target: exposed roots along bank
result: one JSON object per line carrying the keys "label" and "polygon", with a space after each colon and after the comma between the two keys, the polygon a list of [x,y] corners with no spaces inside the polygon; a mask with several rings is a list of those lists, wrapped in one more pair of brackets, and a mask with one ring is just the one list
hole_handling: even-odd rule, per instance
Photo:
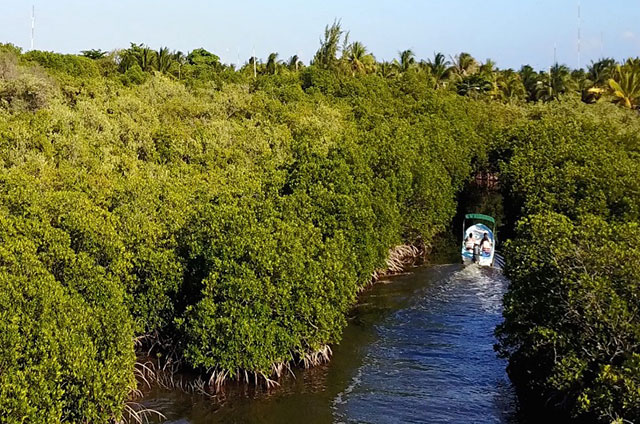
{"label": "exposed roots along bank", "polygon": [[[176,359],[172,359],[175,355],[168,356],[163,363],[158,357],[154,360],[149,356],[157,343],[154,343],[148,351],[139,354],[135,367],[135,375],[139,385],[131,394],[131,399],[138,399],[144,397],[140,387],[150,388],[155,385],[167,390],[178,390],[210,397],[221,391],[225,383],[231,380],[256,386],[263,385],[268,389],[279,385],[278,380],[286,373],[294,375],[292,366],[314,367],[328,362],[333,353],[329,345],[322,346],[319,350],[302,354],[299,359],[292,361],[285,361],[272,363],[270,373],[245,370],[236,370],[231,379],[229,370],[215,369],[207,371],[209,378],[203,379],[202,375],[190,376],[182,372],[183,368],[181,361]],[[369,285],[375,283],[382,277],[401,273],[414,266],[421,264],[430,251],[430,247],[421,242],[414,244],[407,244],[395,246],[389,250],[385,268],[374,271]],[[128,405],[127,413],[157,413],[157,411],[132,408],[130,405],[138,405],[132,402]],[[137,341],[136,346],[140,348],[142,344]],[[364,284],[360,290],[369,286]]]}

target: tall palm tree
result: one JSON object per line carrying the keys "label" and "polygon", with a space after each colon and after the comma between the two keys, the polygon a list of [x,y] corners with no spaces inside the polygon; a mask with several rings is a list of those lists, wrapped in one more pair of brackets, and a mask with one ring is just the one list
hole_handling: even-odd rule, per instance
{"label": "tall palm tree", "polygon": [[538,83],[541,76],[529,65],[523,65],[518,73],[527,93],[528,100],[533,101],[537,100],[537,93]]}
{"label": "tall palm tree", "polygon": [[171,67],[173,63],[173,56],[170,52],[168,47],[162,47],[155,53],[156,59],[156,67],[159,72],[163,73],[167,73]]}
{"label": "tall palm tree", "polygon": [[399,52],[399,61],[394,60],[394,63],[400,72],[405,72],[412,68],[415,64],[415,55],[413,51],[409,49]]}
{"label": "tall palm tree", "polygon": [[445,81],[448,77],[450,72],[449,67],[450,62],[448,61],[443,53],[437,52],[439,53],[434,53],[434,58],[427,61],[427,65],[430,71],[431,76],[435,79],[436,87],[440,87],[444,85]]}
{"label": "tall palm tree", "polygon": [[287,68],[292,71],[298,71],[299,67],[303,66],[302,65],[302,62],[299,57],[298,55],[294,55],[289,58],[289,59],[287,63]]}
{"label": "tall palm tree", "polygon": [[620,104],[627,108],[634,109],[638,108],[640,105],[640,62],[636,68],[635,63],[627,61],[624,66],[617,66],[614,73],[614,78],[609,79],[609,85],[612,91],[614,98],[614,103]]}
{"label": "tall palm tree", "polygon": [[187,63],[187,57],[183,52],[179,51],[174,51],[171,56],[172,56],[173,63],[175,63],[178,69],[178,79],[181,79],[182,70],[182,66]]}
{"label": "tall palm tree", "polygon": [[484,63],[479,66],[479,72],[483,73],[487,75],[493,74],[497,70],[495,61],[491,60],[492,59],[487,59]]}
{"label": "tall palm tree", "polygon": [[513,102],[513,101],[526,98],[527,92],[519,74],[510,69],[499,72],[496,79],[496,86],[495,97],[506,102]]}
{"label": "tall palm tree", "polygon": [[468,53],[463,52],[458,55],[452,58],[452,63],[451,72],[459,78],[475,74],[479,70],[479,65],[475,58]]}
{"label": "tall palm tree", "polygon": [[122,54],[122,60],[120,65],[125,71],[135,64],[138,64],[143,71],[152,71],[156,57],[156,52],[144,44],[131,43],[130,48],[125,50]]}
{"label": "tall palm tree", "polygon": [[350,44],[346,49],[346,60],[352,74],[361,73],[366,73],[375,69],[375,59],[367,50],[363,43],[357,41]]}
{"label": "tall palm tree", "polygon": [[603,58],[595,62],[592,61],[591,64],[587,68],[587,77],[593,85],[602,86],[608,83],[608,81],[612,76],[615,70],[616,62],[613,58]]}
{"label": "tall palm tree", "polygon": [[541,76],[541,78],[538,82],[536,93],[537,99],[547,101],[558,99],[560,95],[565,93],[575,88],[575,84],[571,77],[570,70],[567,66],[556,63],[550,69],[546,76]]}
{"label": "tall palm tree", "polygon": [[279,53],[273,52],[269,54],[266,65],[266,70],[268,74],[272,74],[273,75],[277,73],[277,68],[279,64],[279,61],[277,60],[278,54]]}

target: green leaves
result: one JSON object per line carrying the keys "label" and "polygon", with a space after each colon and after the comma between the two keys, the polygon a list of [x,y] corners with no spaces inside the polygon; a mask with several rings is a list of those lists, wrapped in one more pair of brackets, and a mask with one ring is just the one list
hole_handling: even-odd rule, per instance
{"label": "green leaves", "polygon": [[640,253],[636,239],[640,226],[637,152],[639,144],[637,117],[607,105],[586,106],[576,103],[570,110],[565,107],[538,108],[531,121],[515,126],[510,133],[510,159],[502,164],[502,181],[509,196],[507,202],[520,220],[516,230],[516,238],[508,243],[506,272],[511,282],[504,301],[504,322],[498,329],[500,353],[509,358],[509,371],[514,382],[524,390],[527,398],[536,398],[546,405],[567,412],[582,422],[619,422],[636,420],[640,415],[640,368],[634,368],[640,342],[640,322],[637,315],[640,302]]}
{"label": "green leaves", "polygon": [[[431,83],[415,72],[406,72],[393,81],[371,74],[373,59],[360,44],[353,42],[350,53],[357,79],[312,66],[295,74],[281,66],[274,55],[268,67],[278,75],[261,75],[248,86],[239,72],[226,77],[217,57],[199,48],[185,58],[162,49],[156,53],[141,44],[119,53],[121,70],[99,74],[78,71],[72,66],[111,60],[31,54],[50,71],[54,94],[39,101],[40,89],[25,107],[18,105],[32,89],[17,90],[0,110],[0,305],[8,305],[0,327],[0,369],[11,369],[0,391],[0,421],[32,420],[105,422],[118,419],[132,382],[133,335],[153,337],[190,367],[204,374],[216,371],[232,375],[244,371],[271,374],[273,363],[295,360],[339,340],[358,290],[370,281],[373,272],[383,266],[390,247],[403,242],[428,241],[446,227],[455,211],[455,195],[484,153],[482,142],[502,118],[465,98],[429,90]],[[28,71],[16,64],[6,67],[19,76]],[[336,56],[327,45],[327,68]],[[411,54],[405,53],[405,61],[413,70]],[[335,37],[340,28],[333,27],[327,37]],[[161,68],[167,75],[150,72]]]}

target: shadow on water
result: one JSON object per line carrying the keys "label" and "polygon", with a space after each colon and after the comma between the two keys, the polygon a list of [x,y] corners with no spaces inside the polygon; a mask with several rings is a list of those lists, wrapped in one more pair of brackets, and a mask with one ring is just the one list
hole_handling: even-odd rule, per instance
{"label": "shadow on water", "polygon": [[501,301],[507,282],[496,270],[456,265],[437,265],[417,268],[412,273],[383,281],[364,293],[352,314],[341,343],[335,347],[331,363],[308,370],[295,370],[295,376],[284,377],[279,388],[268,390],[235,385],[226,388],[224,394],[215,399],[189,395],[176,391],[153,390],[145,399],[144,406],[161,411],[170,423],[271,423],[302,422],[306,424],[339,422],[378,423],[412,422],[439,423],[515,423],[516,407],[515,396],[505,372],[505,363],[495,356],[493,330],[501,319]]}

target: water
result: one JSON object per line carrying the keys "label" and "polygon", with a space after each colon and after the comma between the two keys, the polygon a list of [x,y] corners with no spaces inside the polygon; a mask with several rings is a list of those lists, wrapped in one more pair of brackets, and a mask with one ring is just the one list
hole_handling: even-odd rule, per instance
{"label": "water", "polygon": [[441,265],[419,268],[410,274],[381,282],[362,295],[345,331],[342,343],[334,348],[334,355],[331,363],[308,370],[296,370],[295,375],[282,379],[280,387],[271,390],[253,388],[240,385],[228,387],[224,393],[213,399],[174,391],[153,390],[145,399],[144,406],[161,411],[169,423],[194,424],[218,422],[233,423],[438,423],[516,423],[516,398],[505,372],[505,362],[497,358],[493,350],[495,326],[501,321],[501,301],[507,283],[498,271],[474,266]]}

